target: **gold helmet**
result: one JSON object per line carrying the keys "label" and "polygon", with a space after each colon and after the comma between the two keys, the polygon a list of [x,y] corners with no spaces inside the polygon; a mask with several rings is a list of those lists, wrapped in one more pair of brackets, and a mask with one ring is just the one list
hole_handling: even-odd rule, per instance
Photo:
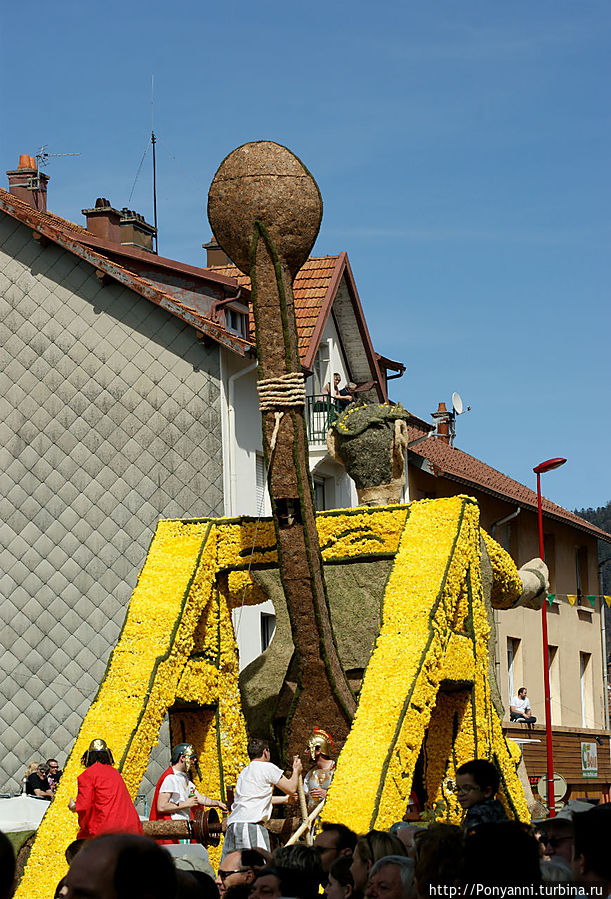
{"label": "gold helmet", "polygon": [[186,762],[187,773],[193,767],[196,772],[198,777],[201,778],[201,774],[198,762],[197,753],[193,745],[186,743],[177,744],[173,749],[171,759],[172,765],[177,764],[181,756],[184,755]]}
{"label": "gold helmet", "polygon": [[90,754],[94,752],[101,752],[106,753],[110,764],[114,766],[114,760],[111,751],[104,740],[100,738],[97,738],[92,740],[88,748],[82,758],[82,762],[85,767],[89,767]]}
{"label": "gold helmet", "polygon": [[318,727],[314,727],[311,735],[308,741],[308,746],[312,760],[316,759],[316,749],[318,748],[322,754],[328,757],[332,757],[335,750],[335,745],[333,740],[327,732]]}

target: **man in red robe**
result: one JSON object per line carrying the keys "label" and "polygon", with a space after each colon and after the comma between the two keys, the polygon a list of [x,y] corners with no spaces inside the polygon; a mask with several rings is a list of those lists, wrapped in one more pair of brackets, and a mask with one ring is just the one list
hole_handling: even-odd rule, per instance
{"label": "man in red robe", "polygon": [[[188,775],[192,769],[201,777],[196,751],[191,744],[182,743],[174,747],[172,754],[172,764],[166,769],[158,780],[148,820],[167,820],[185,818],[193,818],[195,808],[201,805],[211,807],[217,807],[226,812],[227,808],[223,801],[212,800],[198,792]],[[179,839],[161,839],[157,838],[157,842],[164,844],[180,843]]]}
{"label": "man in red robe", "polygon": [[113,766],[113,757],[104,740],[95,738],[91,743],[81,760],[86,770],[77,778],[78,790],[76,802],[70,798],[69,809],[77,813],[80,827],[77,838],[92,838],[104,833],[126,833],[143,834],[142,826],[137,812],[121,775]]}

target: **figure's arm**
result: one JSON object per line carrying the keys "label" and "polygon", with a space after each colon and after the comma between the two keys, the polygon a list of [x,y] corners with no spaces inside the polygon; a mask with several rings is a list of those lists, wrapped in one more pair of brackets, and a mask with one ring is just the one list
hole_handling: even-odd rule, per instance
{"label": "figure's arm", "polygon": [[214,807],[219,808],[226,812],[228,809],[225,803],[219,800],[215,800],[208,797],[196,791],[195,796],[199,804],[206,807]]}
{"label": "figure's arm", "polygon": [[294,756],[292,774],[290,779],[283,775],[277,783],[276,786],[286,794],[296,793],[299,775],[302,770],[302,763],[299,756]]}
{"label": "figure's arm", "polygon": [[166,815],[175,813],[177,811],[190,809],[196,807],[199,803],[197,796],[190,797],[186,800],[178,803],[171,800],[172,793],[167,792],[160,792],[157,801],[157,809],[158,813]]}
{"label": "figure's arm", "polygon": [[86,778],[78,779],[78,791],[76,801],[74,808],[78,816],[80,832],[89,833],[89,827],[94,805],[95,791],[92,781]]}
{"label": "figure's arm", "polygon": [[493,582],[490,602],[495,609],[507,609],[519,606],[540,610],[549,587],[549,576],[547,567],[541,559],[533,559],[523,565],[519,570],[511,557],[492,537],[482,530],[481,532],[490,561],[493,573]]}
{"label": "figure's arm", "polygon": [[38,797],[52,799],[53,797],[53,791],[50,787],[48,790],[43,790],[39,788],[34,788],[34,795]]}

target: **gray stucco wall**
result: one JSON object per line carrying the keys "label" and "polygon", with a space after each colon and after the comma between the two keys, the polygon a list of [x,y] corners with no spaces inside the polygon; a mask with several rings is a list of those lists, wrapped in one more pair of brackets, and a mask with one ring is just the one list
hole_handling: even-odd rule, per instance
{"label": "gray stucco wall", "polygon": [[[1,548],[0,615],[0,791],[14,791],[27,763],[56,755],[62,765],[96,690],[124,618],[126,606],[159,518],[222,515],[222,452],[218,347],[203,347],[190,328],[139,295],[115,283],[101,286],[93,267],[55,245],[41,247],[28,228],[0,213],[0,544]],[[149,768],[149,782],[168,764],[165,748],[158,750]]]}

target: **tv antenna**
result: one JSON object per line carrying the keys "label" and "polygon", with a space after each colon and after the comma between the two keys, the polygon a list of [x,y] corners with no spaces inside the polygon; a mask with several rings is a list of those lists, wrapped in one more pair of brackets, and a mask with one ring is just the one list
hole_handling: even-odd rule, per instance
{"label": "tv antenna", "polygon": [[71,157],[80,156],[80,153],[51,153],[47,152],[47,145],[42,145],[39,150],[39,152],[35,155],[36,163],[36,177],[35,175],[36,184],[32,187],[40,187],[40,169],[46,167],[48,164],[49,159],[61,157]]}

